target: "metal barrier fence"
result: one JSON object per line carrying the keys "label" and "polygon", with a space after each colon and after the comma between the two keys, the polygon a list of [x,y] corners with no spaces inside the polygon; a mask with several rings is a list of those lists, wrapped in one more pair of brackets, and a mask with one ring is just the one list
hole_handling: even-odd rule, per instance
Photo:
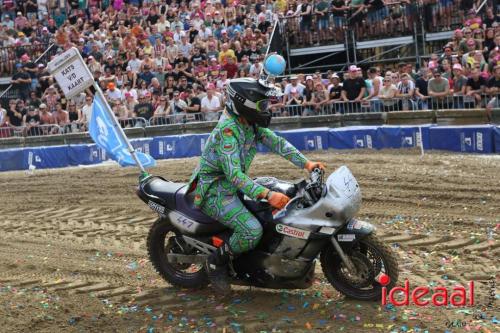
{"label": "metal barrier fence", "polygon": [[[442,110],[456,110],[484,108],[493,109],[500,109],[500,94],[464,95],[457,94],[438,98],[430,97],[422,98],[404,98],[376,99],[356,101],[329,101],[325,103],[305,103],[301,105],[292,105],[274,104],[270,106],[273,117],[302,117],[341,114],[357,114],[379,112],[415,111]],[[122,119],[118,120],[122,128],[140,128],[196,122],[217,121],[223,112],[207,113],[181,113],[151,117],[149,120],[141,117]],[[87,124],[74,122],[70,124],[60,126],[55,124],[30,126],[14,126],[0,127],[0,138],[42,136],[73,133],[85,133],[88,129]]]}
{"label": "metal barrier fence", "polygon": [[331,101],[324,103],[305,103],[301,105],[290,105],[276,104],[270,106],[274,117],[302,117],[323,115],[385,112],[429,110],[468,109],[483,108],[487,107],[492,108],[500,108],[500,95],[466,96],[468,95],[456,95],[443,97],[407,98],[374,99],[357,101]]}
{"label": "metal barrier fence", "polygon": [[0,138],[19,137],[44,136],[54,135],[59,134],[69,133],[70,132],[65,132],[64,127],[61,127],[55,124],[48,124],[44,125],[40,125],[20,126],[9,126],[0,128]]}
{"label": "metal barrier fence", "polygon": [[148,120],[148,126],[157,126],[174,124],[178,124],[194,122],[213,121],[217,121],[222,113],[223,112],[215,112],[205,113],[202,112],[198,113],[181,113],[165,115],[154,116]]}

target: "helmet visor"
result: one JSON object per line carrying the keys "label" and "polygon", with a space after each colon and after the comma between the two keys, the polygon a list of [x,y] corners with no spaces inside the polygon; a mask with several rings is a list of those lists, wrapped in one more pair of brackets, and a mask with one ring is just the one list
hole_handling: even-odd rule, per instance
{"label": "helmet visor", "polygon": [[265,100],[261,100],[256,103],[256,108],[258,112],[266,112],[268,109],[270,102],[269,104],[269,99],[263,99]]}

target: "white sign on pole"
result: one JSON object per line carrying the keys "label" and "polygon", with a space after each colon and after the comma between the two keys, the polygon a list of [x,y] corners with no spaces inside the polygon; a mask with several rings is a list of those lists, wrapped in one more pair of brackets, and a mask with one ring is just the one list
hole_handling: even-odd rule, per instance
{"label": "white sign on pole", "polygon": [[54,77],[61,88],[64,94],[68,99],[78,94],[93,85],[94,81],[93,77],[80,54],[77,48],[73,47],[55,58],[50,62],[47,67],[49,71]]}

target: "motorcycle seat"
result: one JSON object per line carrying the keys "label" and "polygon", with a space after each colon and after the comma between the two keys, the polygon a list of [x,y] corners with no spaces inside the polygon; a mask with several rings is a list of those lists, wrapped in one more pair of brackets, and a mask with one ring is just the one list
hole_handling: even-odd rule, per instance
{"label": "motorcycle seat", "polygon": [[168,209],[175,210],[175,205],[176,193],[187,184],[183,183],[179,183],[169,182],[162,179],[158,177],[154,177],[148,182],[144,185],[143,189],[146,194],[161,199]]}

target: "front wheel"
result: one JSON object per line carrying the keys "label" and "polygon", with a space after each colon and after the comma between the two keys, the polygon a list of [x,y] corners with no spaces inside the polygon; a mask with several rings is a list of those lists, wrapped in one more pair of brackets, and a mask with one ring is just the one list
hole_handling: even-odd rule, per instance
{"label": "front wheel", "polygon": [[171,253],[180,254],[196,255],[198,251],[187,246],[180,235],[175,234],[174,229],[168,221],[159,219],[152,226],[149,232],[147,242],[147,247],[150,260],[156,270],[165,280],[173,285],[180,287],[193,289],[202,288],[208,285],[208,278],[203,265],[198,265],[171,263],[167,260],[167,254]]}
{"label": "front wheel", "polygon": [[338,254],[334,249],[332,245],[326,247],[321,253],[320,259],[323,272],[332,286],[340,292],[348,297],[359,300],[370,301],[381,300],[382,287],[377,279],[383,274],[389,275],[390,281],[387,287],[389,291],[396,284],[399,273],[398,264],[395,253],[384,243],[373,234],[371,234],[362,239],[355,244],[349,253],[345,253],[351,260],[355,267],[357,272],[353,274],[349,271]]}

